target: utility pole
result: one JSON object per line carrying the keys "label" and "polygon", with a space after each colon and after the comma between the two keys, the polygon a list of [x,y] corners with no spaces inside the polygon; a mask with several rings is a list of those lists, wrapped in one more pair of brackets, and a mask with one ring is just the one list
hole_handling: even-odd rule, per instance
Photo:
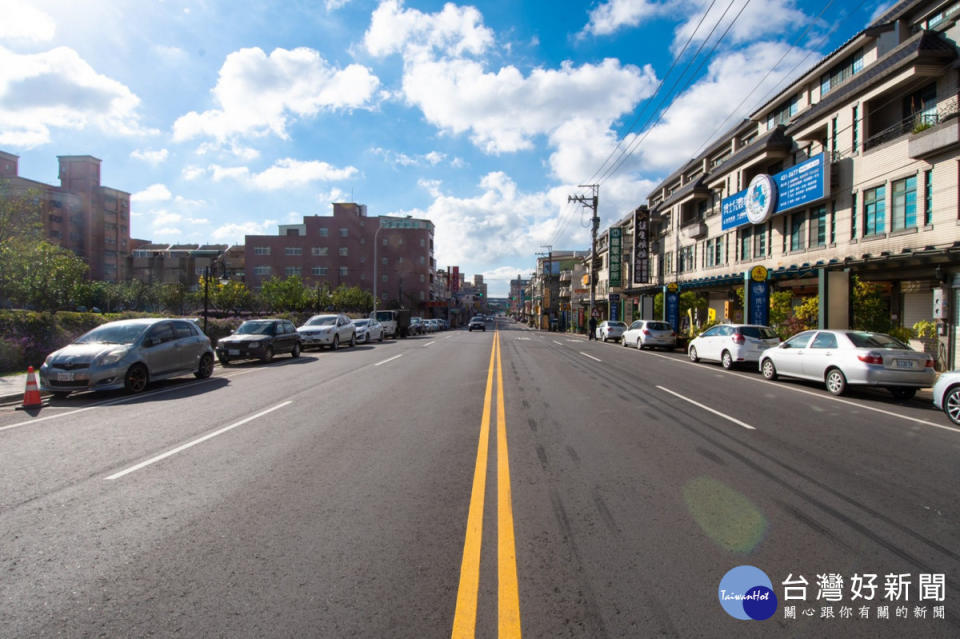
{"label": "utility pole", "polygon": [[547,260],[545,274],[545,287],[548,292],[548,302],[546,310],[548,317],[548,330],[551,329],[552,314],[551,310],[554,304],[554,297],[552,289],[552,245],[541,245],[541,248],[548,249],[546,254]]}
{"label": "utility pole", "polygon": [[597,236],[599,226],[598,207],[599,185],[596,184],[592,185],[578,185],[578,188],[591,188],[593,194],[589,201],[584,195],[568,196],[568,202],[576,201],[584,206],[590,206],[593,212],[592,221],[592,236],[589,275],[590,277],[590,295],[589,314],[591,318],[594,312],[595,286],[596,282],[595,271],[596,250]]}

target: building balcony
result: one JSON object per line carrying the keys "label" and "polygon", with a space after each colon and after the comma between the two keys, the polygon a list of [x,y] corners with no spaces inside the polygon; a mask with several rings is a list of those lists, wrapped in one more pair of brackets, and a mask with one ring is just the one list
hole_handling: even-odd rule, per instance
{"label": "building balcony", "polygon": [[922,159],[947,150],[960,143],[960,119],[958,119],[958,99],[955,97],[946,103],[941,104],[938,108],[937,113],[926,116],[915,122],[911,132],[915,134],[910,139],[908,145],[908,156],[914,159]]}
{"label": "building balcony", "polygon": [[573,270],[565,270],[560,273],[559,280],[561,282],[567,282],[572,281],[573,274]]}
{"label": "building balcony", "polygon": [[681,229],[681,234],[684,239],[698,239],[707,235],[707,224],[703,221],[696,221],[685,225]]}
{"label": "building balcony", "polygon": [[572,287],[560,287],[558,295],[560,298],[567,299],[571,298],[572,291]]}

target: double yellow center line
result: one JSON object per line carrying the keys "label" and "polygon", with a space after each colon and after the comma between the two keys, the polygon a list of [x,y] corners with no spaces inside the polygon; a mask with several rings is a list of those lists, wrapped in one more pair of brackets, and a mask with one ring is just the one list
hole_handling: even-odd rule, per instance
{"label": "double yellow center line", "polygon": [[515,542],[503,391],[503,378],[500,351],[500,333],[496,330],[490,357],[475,470],[471,495],[452,636],[455,639],[475,637],[484,506],[494,375],[496,375],[497,446],[498,604],[498,635],[501,639],[521,637]]}

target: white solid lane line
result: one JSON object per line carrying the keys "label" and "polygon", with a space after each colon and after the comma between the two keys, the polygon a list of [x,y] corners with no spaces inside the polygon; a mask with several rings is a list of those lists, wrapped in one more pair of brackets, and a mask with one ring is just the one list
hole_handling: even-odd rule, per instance
{"label": "white solid lane line", "polygon": [[379,366],[402,357],[403,354],[399,354],[392,357],[374,364],[374,366]]}
{"label": "white solid lane line", "polygon": [[583,352],[578,352],[582,355],[598,362],[602,362],[603,361],[593,356]]}
{"label": "white solid lane line", "polygon": [[435,343],[435,341],[430,341],[422,345],[423,348],[429,347]]}
{"label": "white solid lane line", "polygon": [[564,345],[560,342],[556,340],[553,340],[553,344],[554,343],[558,345],[562,346]]}
{"label": "white solid lane line", "polygon": [[722,413],[703,404],[679,394],[664,387],[658,385],[657,388],[677,397],[700,408],[732,422],[746,429],[752,430],[756,430],[755,427]]}
{"label": "white solid lane line", "polygon": [[182,445],[117,473],[106,477],[107,480],[115,480],[180,452],[231,430],[290,404],[293,401],[286,401],[235,423]]}

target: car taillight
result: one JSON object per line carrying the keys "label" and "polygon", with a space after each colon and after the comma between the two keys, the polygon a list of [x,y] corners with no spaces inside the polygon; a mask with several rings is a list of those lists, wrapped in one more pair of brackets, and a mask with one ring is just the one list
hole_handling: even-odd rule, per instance
{"label": "car taillight", "polygon": [[737,344],[741,345],[745,343],[745,337],[741,334],[734,334],[732,337],[732,341]]}
{"label": "car taillight", "polygon": [[925,363],[925,367],[928,368],[934,368],[935,364],[934,360],[932,357],[928,357]]}
{"label": "car taillight", "polygon": [[863,362],[869,364],[883,365],[883,356],[870,353],[865,355],[858,355],[858,359]]}
{"label": "car taillight", "polygon": [[645,335],[649,335],[651,334],[649,330],[647,329],[643,329],[642,332]]}

